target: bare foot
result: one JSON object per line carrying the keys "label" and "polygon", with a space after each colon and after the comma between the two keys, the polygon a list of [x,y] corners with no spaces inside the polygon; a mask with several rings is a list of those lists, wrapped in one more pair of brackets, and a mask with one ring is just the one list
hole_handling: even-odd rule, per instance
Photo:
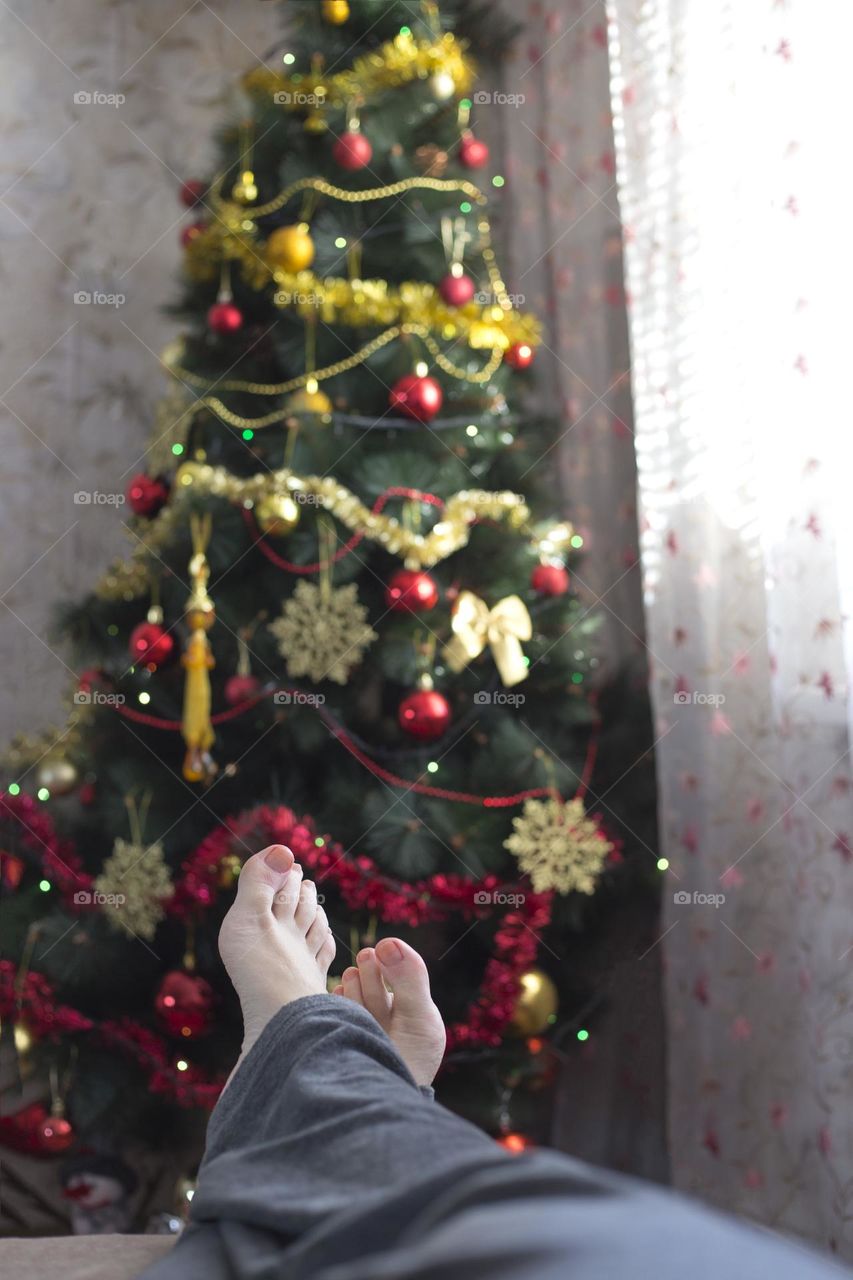
{"label": "bare foot", "polygon": [[365,948],[356,956],[357,966],[346,969],[335,992],[360,1004],[376,1018],[394,1044],[418,1085],[431,1085],[441,1063],[446,1043],[446,1033],[440,1013],[431,998],[428,972],[422,957],[401,939],[385,938],[374,948]]}
{"label": "bare foot", "polygon": [[285,1004],[304,996],[326,992],[326,975],[335,953],[335,943],[313,882],[304,880],[301,866],[295,863],[292,852],[284,846],[274,845],[248,859],[239,874],[236,898],[222,924],[218,940],[222,960],[240,999],[244,1024],[244,1037],[240,1061],[247,1054],[268,1022]]}

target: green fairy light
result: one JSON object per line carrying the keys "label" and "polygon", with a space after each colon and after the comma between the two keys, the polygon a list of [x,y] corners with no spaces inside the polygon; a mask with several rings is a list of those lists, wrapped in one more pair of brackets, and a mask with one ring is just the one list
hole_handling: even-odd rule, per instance
{"label": "green fairy light", "polygon": [[572,684],[579,684],[583,682],[583,674],[580,672],[573,672],[571,678]]}
{"label": "green fairy light", "polygon": [[109,624],[107,628],[107,633],[112,637],[119,635],[119,627],[115,624]]}
{"label": "green fairy light", "polygon": [[467,201],[463,201],[460,205],[460,211],[465,214],[470,213],[472,209],[472,205]]}
{"label": "green fairy light", "polygon": [[19,795],[21,790],[20,786],[16,783],[11,783],[8,789],[10,795],[15,796]]}
{"label": "green fairy light", "polygon": [[347,241],[345,237],[340,236],[335,239],[335,247],[342,249],[347,246]]}
{"label": "green fairy light", "polygon": [[247,428],[242,431],[242,438],[246,441],[251,441],[254,436],[254,432],[251,428]]}
{"label": "green fairy light", "polygon": [[292,65],[295,61],[295,55],[292,53],[287,53],[283,55],[282,61],[286,65]]}
{"label": "green fairy light", "polygon": [[42,879],[39,883],[39,887],[42,892],[49,892],[51,889],[51,884],[47,879]]}
{"label": "green fairy light", "polygon": [[434,761],[430,761],[427,765],[427,771],[432,774],[438,772],[439,767],[438,763]]}
{"label": "green fairy light", "polygon": [[577,1039],[582,1042],[588,1041],[589,1037],[589,1032],[584,1029],[580,1029],[577,1033]]}
{"label": "green fairy light", "polygon": [[472,106],[472,102],[471,99],[466,97],[461,100],[460,105],[463,108],[470,110]]}
{"label": "green fairy light", "polygon": [[576,534],[571,537],[570,541],[570,545],[574,548],[579,548],[583,546],[583,538],[579,535]]}
{"label": "green fairy light", "polygon": [[50,798],[50,794],[49,790],[45,787],[40,787],[37,792],[37,798],[42,801],[46,801]]}
{"label": "green fairy light", "polygon": [[171,448],[173,455],[178,456],[182,455],[184,452],[184,445],[180,443],[174,443]]}
{"label": "green fairy light", "polygon": [[325,841],[323,837],[317,836],[314,842],[316,847],[322,847],[325,845]]}
{"label": "green fairy light", "polygon": [[667,870],[670,864],[668,858],[662,857],[657,860],[657,869],[662,872]]}
{"label": "green fairy light", "polygon": [[411,29],[408,25],[403,25],[400,29],[399,35],[407,36],[411,35]]}
{"label": "green fairy light", "polygon": [[494,175],[492,179],[492,185],[497,188],[502,188],[505,184],[505,180],[503,176],[499,175]]}

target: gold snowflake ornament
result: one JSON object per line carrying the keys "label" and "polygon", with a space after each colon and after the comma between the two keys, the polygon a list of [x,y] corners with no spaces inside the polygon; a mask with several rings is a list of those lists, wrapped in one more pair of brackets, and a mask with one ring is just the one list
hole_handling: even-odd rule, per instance
{"label": "gold snowflake ornament", "polygon": [[279,651],[286,661],[288,675],[292,677],[307,676],[313,683],[327,679],[345,685],[352,669],[361,662],[364,650],[378,637],[367,622],[367,608],[357,600],[357,585],[353,583],[325,591],[319,586],[300,579],[292,596],[284,605],[281,617],[270,625],[270,630],[277,638]]}
{"label": "gold snowflake ornament", "polygon": [[582,801],[578,798],[563,803],[553,797],[545,800],[530,799],[525,802],[522,813],[513,820],[514,831],[503,844],[506,849],[516,856],[520,869],[528,875],[536,893],[552,890],[565,894],[572,892],[592,894],[606,858],[614,846],[608,841],[595,822],[587,816]]}
{"label": "gold snowflake ornament", "polygon": [[162,844],[157,842],[148,846],[120,838],[116,838],[111,855],[104,864],[103,870],[94,882],[95,892],[104,897],[97,901],[111,926],[117,930],[125,929],[145,939],[152,938],[164,913],[162,901],[173,893],[173,886],[166,863]]}

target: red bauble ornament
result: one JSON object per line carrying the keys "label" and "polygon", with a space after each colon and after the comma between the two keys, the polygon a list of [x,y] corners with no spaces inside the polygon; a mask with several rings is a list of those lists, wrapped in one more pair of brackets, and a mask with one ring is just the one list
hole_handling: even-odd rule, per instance
{"label": "red bauble ornament", "polygon": [[239,308],[231,302],[217,302],[207,311],[207,326],[214,332],[221,335],[227,335],[235,333],[243,326],[243,315]]}
{"label": "red bauble ornament", "polygon": [[486,143],[476,138],[470,133],[466,133],[462,138],[459,149],[459,159],[462,165],[470,170],[483,167],[488,163],[490,154]]}
{"label": "red bauble ornament", "polygon": [[185,248],[204,231],[206,230],[206,225],[201,222],[194,222],[183,227],[180,234],[180,244]]}
{"label": "red bauble ornament", "polygon": [[213,990],[205,979],[182,970],[175,970],[165,974],[154,1001],[155,1011],[159,1020],[169,1034],[186,1038],[207,1034],[211,1029],[211,1014],[214,998]]}
{"label": "red bauble ornament", "polygon": [[168,486],[162,478],[149,476],[143,473],[139,473],[132,478],[126,490],[126,494],[129,505],[136,515],[150,518],[157,514],[167,501],[169,494]]}
{"label": "red bauble ornament", "polygon": [[555,597],[565,594],[568,590],[570,581],[568,572],[563,566],[549,563],[540,563],[533,570],[531,577],[531,586],[539,595]]}
{"label": "red bauble ornament", "polygon": [[441,298],[450,306],[459,307],[466,305],[473,298],[475,291],[475,283],[470,276],[447,274],[440,282],[438,287]]}
{"label": "red bauble ornament", "polygon": [[186,207],[191,208],[197,205],[203,198],[207,190],[207,185],[202,180],[190,179],[183,183],[180,190],[180,200]]}
{"label": "red bauble ornament", "polygon": [[431,742],[442,736],[449,726],[451,719],[451,708],[445,697],[436,690],[420,689],[406,696],[398,707],[398,721],[402,729],[410,736],[422,742]]}
{"label": "red bauble ornament", "polygon": [[431,420],[440,410],[443,402],[443,392],[437,381],[431,377],[409,374],[399,379],[390,390],[389,402],[391,407],[398,410],[406,416],[425,423]]}
{"label": "red bauble ornament", "polygon": [[373,147],[363,133],[356,131],[350,131],[342,134],[335,142],[332,152],[335,162],[342,168],[348,171],[354,171],[364,168],[369,164],[373,154]]}
{"label": "red bauble ornament", "polygon": [[425,572],[400,569],[393,574],[388,584],[385,597],[388,608],[394,611],[415,613],[430,610],[435,606],[439,598],[439,590],[433,578]]}
{"label": "red bauble ornament", "polygon": [[146,621],[136,626],[131,633],[129,644],[130,655],[135,664],[155,668],[163,666],[173,654],[175,647],[174,638],[158,624]]}
{"label": "red bauble ornament", "polygon": [[515,370],[525,370],[533,363],[535,352],[534,348],[528,343],[520,342],[512,345],[504,352],[503,361]]}
{"label": "red bauble ornament", "polygon": [[40,1131],[48,1119],[48,1114],[42,1102],[32,1102],[14,1114],[0,1117],[0,1145],[16,1150],[37,1154],[40,1149],[39,1140]]}
{"label": "red bauble ornament", "polygon": [[226,702],[231,706],[237,706],[255,695],[261,687],[259,679],[251,674],[243,675],[235,674],[226,681],[224,692]]}
{"label": "red bauble ornament", "polygon": [[38,1126],[34,1136],[37,1150],[50,1155],[60,1154],[68,1149],[75,1142],[75,1134],[71,1123],[61,1114],[57,1115],[51,1114]]}

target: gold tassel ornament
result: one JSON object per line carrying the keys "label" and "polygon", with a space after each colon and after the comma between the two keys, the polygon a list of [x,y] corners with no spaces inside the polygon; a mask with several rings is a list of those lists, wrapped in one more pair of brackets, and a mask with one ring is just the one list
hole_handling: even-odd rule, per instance
{"label": "gold tassel ornament", "polygon": [[210,569],[206,554],[212,530],[212,518],[208,512],[203,516],[193,515],[190,522],[193,550],[189,566],[191,589],[185,615],[190,634],[182,660],[186,674],[184,692],[182,732],[187,749],[183,766],[183,777],[190,782],[209,783],[218,771],[210,751],[215,737],[210,717],[211,703],[210,671],[215,665],[208,636],[215,619],[214,605],[207,591]]}

